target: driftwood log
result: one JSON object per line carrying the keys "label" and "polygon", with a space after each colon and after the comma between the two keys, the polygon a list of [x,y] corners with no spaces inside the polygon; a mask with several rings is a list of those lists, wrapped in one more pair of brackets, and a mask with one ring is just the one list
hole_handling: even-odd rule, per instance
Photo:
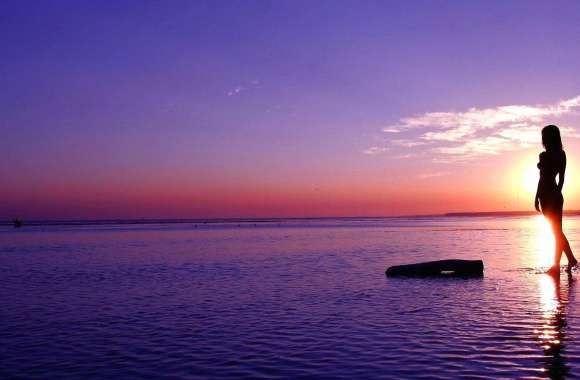
{"label": "driftwood log", "polygon": [[447,276],[468,277],[479,277],[483,276],[484,265],[482,260],[467,260],[451,259],[449,260],[443,260],[404,265],[400,265],[389,267],[386,271],[386,275],[389,277],[403,276],[410,277]]}

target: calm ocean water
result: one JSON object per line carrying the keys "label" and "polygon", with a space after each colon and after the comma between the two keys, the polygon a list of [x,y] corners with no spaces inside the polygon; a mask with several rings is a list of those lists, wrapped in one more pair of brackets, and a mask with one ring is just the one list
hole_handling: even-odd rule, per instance
{"label": "calm ocean water", "polygon": [[[559,283],[539,272],[551,260],[550,233],[539,217],[506,218],[442,218],[284,221],[277,223],[139,225],[0,228],[0,377],[61,379],[98,378],[205,378],[228,379],[281,378],[429,378],[564,378],[580,374],[580,320],[578,272],[572,280],[563,273]],[[390,279],[383,274],[388,265],[446,258],[484,259],[486,276],[481,279]],[[572,246],[580,252],[580,217],[566,218],[564,227]]]}

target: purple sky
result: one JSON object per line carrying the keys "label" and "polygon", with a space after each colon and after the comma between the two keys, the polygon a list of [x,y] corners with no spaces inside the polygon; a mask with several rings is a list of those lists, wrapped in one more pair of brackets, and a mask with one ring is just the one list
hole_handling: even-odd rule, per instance
{"label": "purple sky", "polygon": [[[576,1],[400,1],[173,1],[169,2],[117,1],[108,2],[60,1],[47,2],[3,1],[0,14],[0,117],[2,162],[0,166],[0,217],[49,218],[263,216],[398,214],[472,209],[476,203],[484,209],[514,208],[508,189],[488,197],[464,185],[479,165],[488,177],[500,161],[540,149],[531,138],[523,142],[501,131],[509,129],[519,136],[549,122],[563,123],[566,146],[574,147],[576,104],[564,108],[580,94],[580,3]],[[494,119],[502,106],[512,105],[537,107],[503,119],[485,130],[477,118]],[[448,137],[474,107],[476,113],[467,133],[453,140]],[[455,203],[441,205],[450,188],[465,190]],[[500,148],[493,136],[497,133],[512,148]],[[449,120],[432,120],[437,112],[446,112]],[[441,138],[428,139],[432,131],[448,133]],[[406,118],[421,118],[419,128]]]}

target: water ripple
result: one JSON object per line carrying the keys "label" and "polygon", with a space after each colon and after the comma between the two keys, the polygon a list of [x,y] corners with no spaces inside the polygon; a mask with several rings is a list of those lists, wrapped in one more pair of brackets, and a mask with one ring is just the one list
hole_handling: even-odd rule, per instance
{"label": "water ripple", "polygon": [[[351,378],[430,379],[565,378],[580,373],[580,315],[576,309],[577,280],[565,278],[556,283],[542,273],[540,247],[537,241],[537,225],[532,218],[467,218],[454,221],[431,219],[372,224],[369,220],[356,226],[326,221],[324,225],[238,228],[160,226],[111,228],[33,227],[19,231],[1,230],[0,239],[0,378],[95,378],[240,379]],[[387,279],[383,272],[388,265],[452,257],[485,260],[487,274],[481,279]],[[568,218],[566,227],[573,247],[579,236],[580,219]]]}

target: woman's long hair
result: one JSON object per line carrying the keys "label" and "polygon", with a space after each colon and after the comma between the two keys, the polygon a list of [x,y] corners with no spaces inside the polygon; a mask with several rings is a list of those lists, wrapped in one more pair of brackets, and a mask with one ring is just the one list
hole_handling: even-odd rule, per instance
{"label": "woman's long hair", "polygon": [[543,128],[541,132],[542,138],[542,143],[546,151],[559,151],[563,150],[563,147],[561,139],[560,132],[559,128],[555,125],[548,125]]}

